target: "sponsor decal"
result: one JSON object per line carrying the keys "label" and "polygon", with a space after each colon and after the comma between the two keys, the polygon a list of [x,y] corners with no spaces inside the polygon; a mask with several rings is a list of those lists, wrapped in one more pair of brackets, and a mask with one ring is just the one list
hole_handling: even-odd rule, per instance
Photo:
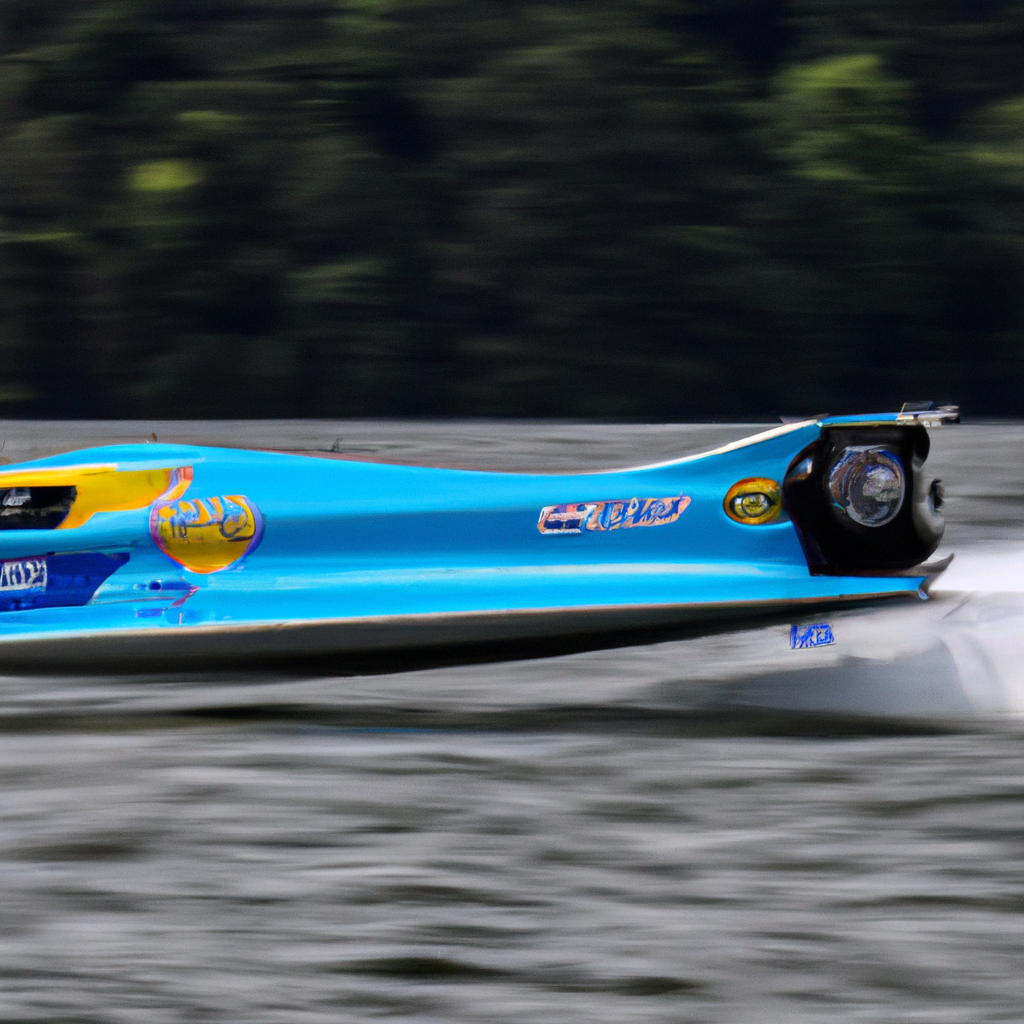
{"label": "sponsor decal", "polygon": [[804,649],[830,645],[836,643],[831,625],[827,623],[819,623],[805,626],[792,625],[790,633],[790,643],[791,649]]}
{"label": "sponsor decal", "polygon": [[732,486],[727,493],[724,502],[724,508],[728,516],[735,521],[747,525],[758,525],[770,522],[778,518],[782,509],[780,484],[774,480],[766,478],[748,478],[739,481]]}
{"label": "sponsor decal", "polygon": [[637,498],[553,505],[542,508],[538,522],[538,530],[543,534],[575,534],[667,525],[675,522],[690,503],[690,497],[683,495],[661,498]]}
{"label": "sponsor decal", "polygon": [[119,568],[129,561],[129,553],[95,553],[52,554],[0,561],[0,612],[14,611],[48,607],[75,607],[87,604],[102,584]]}
{"label": "sponsor decal", "polygon": [[158,547],[173,560],[190,571],[206,574],[219,571],[236,564],[258,545],[262,537],[263,525],[262,517],[257,507],[243,495],[223,495],[155,504],[150,512],[150,532]]}

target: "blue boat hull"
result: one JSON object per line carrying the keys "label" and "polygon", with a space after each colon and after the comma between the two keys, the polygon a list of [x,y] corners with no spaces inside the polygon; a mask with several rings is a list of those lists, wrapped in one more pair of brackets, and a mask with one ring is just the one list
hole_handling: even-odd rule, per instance
{"label": "blue boat hull", "polygon": [[708,623],[881,598],[920,598],[930,569],[866,574],[813,573],[806,538],[781,506],[770,521],[737,521],[723,503],[738,481],[783,481],[797,457],[835,421],[810,421],[783,427],[705,455],[617,472],[552,475],[495,473],[361,463],[268,452],[156,444],[98,448],[9,467],[0,473],[0,492],[8,504],[0,515],[0,665],[192,664],[480,644],[544,637],[586,636],[686,623]]}

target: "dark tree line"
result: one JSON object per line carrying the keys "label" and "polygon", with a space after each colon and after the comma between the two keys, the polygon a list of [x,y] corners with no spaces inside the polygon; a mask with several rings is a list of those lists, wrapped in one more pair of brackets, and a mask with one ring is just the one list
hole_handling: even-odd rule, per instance
{"label": "dark tree line", "polygon": [[877,407],[923,397],[961,401],[973,413],[1024,414],[1024,0],[291,0],[0,0],[0,414],[52,416],[497,415],[690,417]]}

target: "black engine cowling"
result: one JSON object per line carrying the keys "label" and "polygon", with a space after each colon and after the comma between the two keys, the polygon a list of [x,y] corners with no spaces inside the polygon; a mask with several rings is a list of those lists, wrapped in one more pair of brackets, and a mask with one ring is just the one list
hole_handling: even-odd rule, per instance
{"label": "black engine cowling", "polygon": [[[783,483],[783,506],[795,523],[812,575],[848,575],[898,572],[916,566],[935,551],[943,534],[941,482],[927,477],[922,469],[931,445],[924,426],[825,427],[820,438],[799,453],[790,465]],[[899,474],[902,469],[902,490],[897,504],[895,482]]]}

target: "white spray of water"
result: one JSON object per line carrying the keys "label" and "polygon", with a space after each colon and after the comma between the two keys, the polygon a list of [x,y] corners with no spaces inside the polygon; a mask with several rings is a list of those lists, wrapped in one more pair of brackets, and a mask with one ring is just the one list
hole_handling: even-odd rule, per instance
{"label": "white spray of water", "polygon": [[836,643],[813,651],[785,650],[779,628],[757,631],[757,641],[766,652],[759,672],[733,682],[729,700],[743,704],[805,711],[929,717],[999,716],[1024,714],[1024,545],[972,548],[958,553],[952,565],[931,587],[931,599],[916,605],[882,605],[828,615]]}

